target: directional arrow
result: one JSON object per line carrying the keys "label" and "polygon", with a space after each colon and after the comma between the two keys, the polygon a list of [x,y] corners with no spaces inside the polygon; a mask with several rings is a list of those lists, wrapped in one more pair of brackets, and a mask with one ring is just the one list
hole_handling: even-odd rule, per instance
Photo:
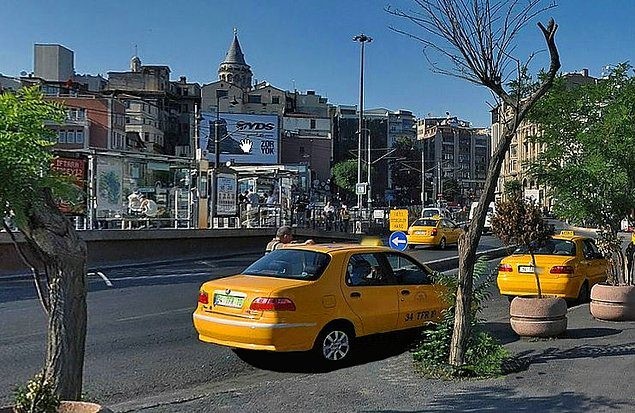
{"label": "directional arrow", "polygon": [[407,240],[395,238],[394,239],[393,237],[392,242],[395,246],[400,246],[398,245],[403,244],[407,243]]}

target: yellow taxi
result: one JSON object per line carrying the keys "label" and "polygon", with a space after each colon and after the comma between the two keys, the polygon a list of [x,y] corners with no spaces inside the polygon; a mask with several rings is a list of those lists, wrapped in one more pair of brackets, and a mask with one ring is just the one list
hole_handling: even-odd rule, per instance
{"label": "yellow taxi", "polygon": [[448,244],[457,244],[460,236],[464,231],[461,227],[449,219],[438,216],[418,218],[408,229],[407,237],[409,248],[414,249],[417,245],[436,246],[441,249],[445,249]]}
{"label": "yellow taxi", "polygon": [[408,256],[385,247],[345,244],[289,245],[275,250],[259,259],[240,274],[204,283],[200,288],[197,307],[193,315],[194,326],[201,341],[241,349],[280,351],[313,351],[323,360],[334,363],[348,358],[353,348],[355,337],[419,327],[440,320],[447,305],[442,297],[445,287],[433,283],[431,269]]}
{"label": "yellow taxi", "polygon": [[[591,288],[594,284],[605,281],[608,265],[607,261],[598,250],[594,240],[588,237],[576,235],[571,231],[562,231],[560,235],[554,236],[534,253],[537,271],[543,295],[559,297],[580,302],[588,301]],[[498,270],[497,284],[501,294],[509,296],[531,296],[537,294],[537,288],[531,256],[525,248],[518,248],[512,255],[505,258],[501,261]]]}

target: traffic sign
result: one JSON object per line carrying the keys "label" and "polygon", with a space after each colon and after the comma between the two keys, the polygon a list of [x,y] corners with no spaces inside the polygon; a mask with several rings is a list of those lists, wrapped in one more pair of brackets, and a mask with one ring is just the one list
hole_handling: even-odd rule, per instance
{"label": "traffic sign", "polygon": [[399,231],[394,232],[390,235],[389,242],[389,246],[393,249],[400,251],[404,251],[407,247],[408,243],[406,233]]}
{"label": "traffic sign", "polygon": [[390,231],[404,231],[408,230],[408,210],[404,209],[399,210],[390,210]]}
{"label": "traffic sign", "polygon": [[363,182],[365,183],[357,183],[355,189],[356,187],[356,195],[365,195],[367,191],[367,183]]}

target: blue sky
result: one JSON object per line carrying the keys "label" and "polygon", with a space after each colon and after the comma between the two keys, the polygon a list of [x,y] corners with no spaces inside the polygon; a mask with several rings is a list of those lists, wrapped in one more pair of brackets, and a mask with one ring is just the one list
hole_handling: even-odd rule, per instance
{"label": "blue sky", "polygon": [[[16,76],[22,71],[33,71],[33,43],[60,43],[75,51],[75,68],[78,73],[103,73],[127,69],[136,43],[142,63],[170,65],[173,80],[185,74],[189,80],[206,83],[216,80],[218,64],[222,61],[232,38],[233,28],[237,28],[240,42],[255,79],[264,80],[282,89],[314,90],[336,104],[357,104],[359,97],[359,45],[351,40],[354,35],[364,32],[375,39],[366,49],[365,107],[412,110],[417,116],[443,116],[447,111],[478,126],[489,126],[488,102],[493,101],[487,90],[458,79],[433,73],[423,57],[421,44],[389,30],[390,25],[411,30],[407,24],[386,13],[383,7],[390,5],[407,9],[416,7],[411,0],[270,0],[150,1],[69,1],[1,0],[2,20],[0,27],[0,74]],[[604,65],[633,60],[635,36],[632,18],[635,13],[635,0],[560,0],[558,6],[540,17],[545,23],[551,15],[560,26],[557,35],[563,71],[577,71],[588,67],[591,75],[599,76]],[[537,27],[531,24],[523,32],[517,52],[518,57],[525,58],[530,52],[544,50],[544,42]],[[534,62],[546,65],[547,53],[540,53]]]}

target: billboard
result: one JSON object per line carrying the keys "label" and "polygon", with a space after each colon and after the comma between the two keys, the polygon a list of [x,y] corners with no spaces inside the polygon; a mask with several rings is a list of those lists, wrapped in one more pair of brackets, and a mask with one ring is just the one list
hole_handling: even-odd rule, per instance
{"label": "billboard", "polygon": [[220,151],[220,164],[226,164],[229,160],[234,164],[252,165],[259,164],[266,164],[270,165],[277,164],[279,160],[279,124],[277,115],[260,115],[233,113],[220,113],[220,123],[215,129],[216,113],[202,113],[202,120],[200,124],[200,147],[205,158],[213,164],[215,160],[215,131],[218,131]]}

